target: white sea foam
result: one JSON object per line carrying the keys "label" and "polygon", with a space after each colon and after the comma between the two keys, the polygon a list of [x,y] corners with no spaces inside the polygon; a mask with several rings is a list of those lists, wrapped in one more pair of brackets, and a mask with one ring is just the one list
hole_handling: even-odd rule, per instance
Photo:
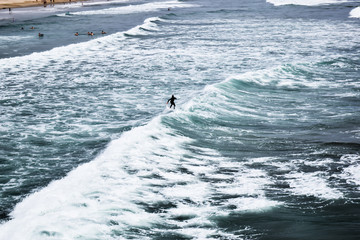
{"label": "white sea foam", "polygon": [[311,6],[322,5],[333,4],[337,4],[345,2],[348,2],[348,0],[265,0],[268,2],[276,6],[287,5],[302,5]]}
{"label": "white sea foam", "polygon": [[360,156],[356,154],[348,154],[341,156],[340,161],[347,164],[355,164],[360,162]]}
{"label": "white sea foam", "polygon": [[[113,230],[126,232],[127,228],[149,228],[157,224],[175,224],[182,228],[175,232],[196,237],[209,236],[215,232],[205,228],[194,232],[194,228],[212,226],[211,216],[229,214],[232,210],[223,210],[224,206],[236,206],[236,211],[261,211],[275,206],[280,203],[265,199],[264,186],[271,182],[264,171],[247,169],[243,164],[235,163],[226,163],[227,159],[222,157],[214,150],[203,148],[195,149],[200,155],[196,157],[183,147],[191,145],[192,140],[184,136],[178,135],[161,123],[162,116],[156,118],[146,125],[124,133],[120,139],[112,141],[104,152],[96,159],[79,167],[60,180],[53,182],[48,186],[40,191],[31,195],[18,204],[12,214],[12,220],[0,226],[0,239],[19,238],[24,239],[46,239],[49,235],[58,239],[91,238],[95,236],[109,239]],[[176,205],[160,214],[143,211],[143,206],[161,203],[169,202]],[[209,199],[215,194],[219,193],[233,195],[233,199],[217,206],[211,206]],[[218,167],[231,167],[232,171],[239,171],[227,177],[216,172]],[[203,181],[204,176],[207,179],[216,179],[217,183],[213,184],[209,181]],[[189,218],[186,222],[170,219]],[[179,166],[188,170],[185,173],[179,170]],[[236,195],[247,196],[237,200]],[[236,183],[228,182],[229,178],[233,179]],[[18,226],[26,226],[19,230]]]}
{"label": "white sea foam", "polygon": [[[6,224],[1,226],[0,239],[20,238],[26,236],[33,238],[41,239],[42,232],[47,231],[52,232],[56,235],[62,236],[66,239],[73,239],[76,235],[92,237],[111,230],[106,225],[112,218],[109,212],[117,215],[114,219],[121,225],[146,226],[157,221],[158,216],[143,212],[141,208],[132,202],[137,201],[154,201],[163,199],[162,195],[155,195],[147,189],[146,185],[152,183],[151,179],[140,180],[132,171],[151,171],[165,165],[171,155],[181,156],[182,151],[179,147],[182,141],[188,141],[184,138],[174,138],[165,142],[164,148],[172,149],[167,158],[158,158],[151,153],[159,149],[152,144],[159,146],[157,142],[152,139],[152,135],[158,133],[163,136],[169,134],[167,130],[159,125],[158,119],[146,127],[135,129],[125,135],[120,139],[111,143],[105,152],[97,159],[76,169],[63,179],[52,183],[47,187],[27,198],[17,206],[12,214],[14,219]],[[76,232],[65,222],[70,222],[77,225]],[[20,225],[28,226],[20,231],[12,230]],[[162,138],[160,142],[166,139]]]}
{"label": "white sea foam", "polygon": [[292,192],[297,195],[313,196],[325,199],[337,199],[343,197],[343,193],[336,189],[330,187],[326,179],[326,176],[322,176],[323,173],[319,172],[309,173],[295,172],[287,175],[286,177],[289,184]]}
{"label": "white sea foam", "polygon": [[239,172],[235,174],[236,176],[235,181],[229,184],[223,182],[216,184],[218,187],[218,191],[226,195],[238,195],[238,194],[246,196],[255,196],[264,194],[263,190],[265,185],[271,184],[271,182],[264,171],[252,169],[244,169],[242,172],[239,168]]}
{"label": "white sea foam", "polygon": [[354,9],[350,12],[349,17],[352,18],[360,18],[360,7],[358,7]]}
{"label": "white sea foam", "polygon": [[346,179],[348,183],[352,184],[356,184],[357,185],[359,190],[360,190],[360,164],[356,164],[358,165],[353,165],[348,167],[344,169],[342,174],[341,175],[342,177]]}
{"label": "white sea foam", "polygon": [[244,197],[242,198],[236,198],[228,200],[227,204],[233,206],[235,206],[237,211],[242,212],[261,212],[266,211],[280,205],[279,202],[270,200],[264,197],[256,197],[258,198],[250,197]]}
{"label": "white sea foam", "polygon": [[348,167],[344,168],[341,174],[339,174],[339,177],[346,180],[349,184],[353,184],[357,185],[358,189],[360,189],[360,156],[356,154],[348,154],[341,157],[340,160],[342,162],[345,164],[349,165]]}

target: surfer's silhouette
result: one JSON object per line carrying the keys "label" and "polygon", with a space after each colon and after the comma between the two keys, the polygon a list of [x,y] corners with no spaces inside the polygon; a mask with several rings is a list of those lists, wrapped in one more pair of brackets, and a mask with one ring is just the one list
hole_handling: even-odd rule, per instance
{"label": "surfer's silhouette", "polygon": [[171,105],[170,103],[170,109],[173,105],[175,110],[175,102],[174,101],[178,98],[173,97],[175,96],[173,94],[172,96],[169,100],[168,98],[167,104],[168,104],[170,100]]}

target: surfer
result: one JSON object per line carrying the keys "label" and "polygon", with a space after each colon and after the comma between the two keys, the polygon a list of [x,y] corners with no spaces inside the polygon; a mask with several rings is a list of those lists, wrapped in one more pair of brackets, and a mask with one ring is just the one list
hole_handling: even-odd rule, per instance
{"label": "surfer", "polygon": [[171,105],[170,103],[170,109],[173,105],[175,110],[175,104],[174,100],[178,99],[174,97],[174,95],[172,95],[172,96],[169,100],[168,98],[167,104],[168,104],[170,100]]}

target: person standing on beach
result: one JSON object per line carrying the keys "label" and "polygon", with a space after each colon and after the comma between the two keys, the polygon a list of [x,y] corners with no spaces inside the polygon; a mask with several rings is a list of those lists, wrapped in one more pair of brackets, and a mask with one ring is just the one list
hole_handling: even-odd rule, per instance
{"label": "person standing on beach", "polygon": [[171,105],[170,103],[170,109],[173,105],[175,110],[175,106],[176,106],[174,101],[178,98],[173,97],[175,96],[173,94],[172,96],[169,100],[168,98],[167,104],[168,104],[170,100]]}

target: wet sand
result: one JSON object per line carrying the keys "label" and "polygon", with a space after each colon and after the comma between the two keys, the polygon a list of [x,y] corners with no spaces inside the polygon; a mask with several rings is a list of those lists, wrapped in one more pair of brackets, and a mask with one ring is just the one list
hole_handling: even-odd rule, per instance
{"label": "wet sand", "polygon": [[9,11],[13,8],[31,7],[36,6],[44,6],[52,4],[69,3],[87,1],[85,0],[0,0],[0,9],[5,9],[9,8],[10,9]]}

